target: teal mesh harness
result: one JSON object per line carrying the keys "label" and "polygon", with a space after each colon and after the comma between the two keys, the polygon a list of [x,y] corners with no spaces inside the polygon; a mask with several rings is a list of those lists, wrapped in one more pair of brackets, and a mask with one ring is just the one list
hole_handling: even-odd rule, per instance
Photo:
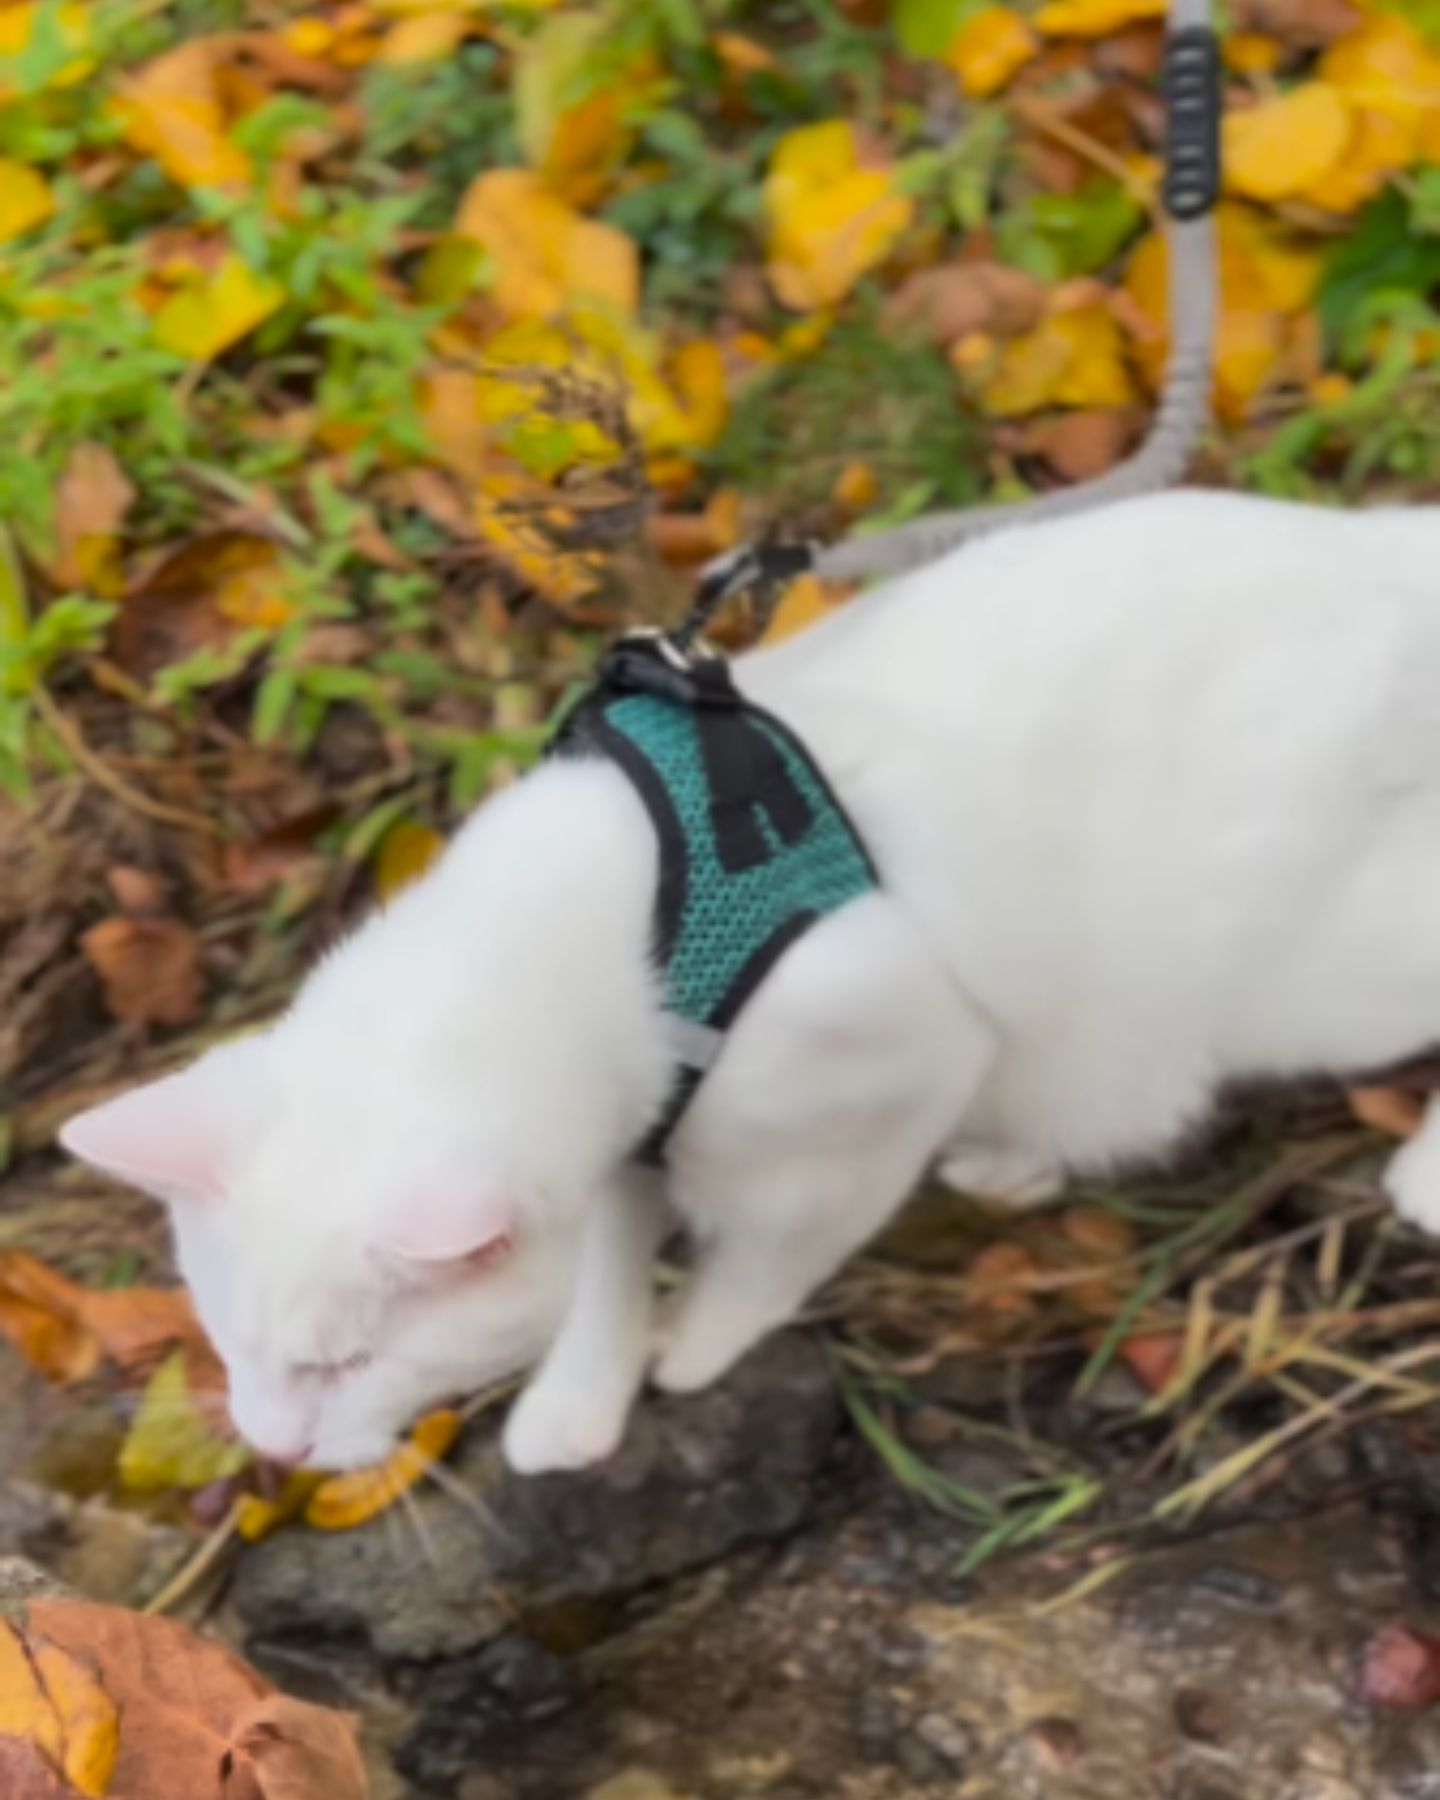
{"label": "teal mesh harness", "polygon": [[722,658],[708,655],[673,656],[664,640],[632,636],[615,645],[602,662],[598,683],[564,719],[551,753],[609,756],[632,781],[655,826],[661,855],[654,924],[656,960],[662,973],[677,1069],[668,1104],[636,1153],[646,1163],[662,1164],[666,1144],[740,1011],[787,948],[823,917],[877,887],[877,875],[859,835],[803,745],[779,720],[741,698]]}

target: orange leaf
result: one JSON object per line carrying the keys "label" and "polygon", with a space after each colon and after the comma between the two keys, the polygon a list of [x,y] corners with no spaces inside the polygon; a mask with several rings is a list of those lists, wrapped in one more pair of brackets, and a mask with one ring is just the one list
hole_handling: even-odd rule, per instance
{"label": "orange leaf", "polygon": [[837,590],[824,584],[817,575],[807,573],[801,575],[788,584],[769,622],[764,638],[765,644],[774,644],[801,631],[829,614],[837,604]]}
{"label": "orange leaf", "polygon": [[[116,1708],[89,1666],[62,1650],[42,1642],[31,1642],[0,1618],[0,1738],[13,1737],[32,1745],[42,1765],[72,1784],[63,1791],[91,1797],[105,1794],[116,1761],[118,1730]],[[25,1800],[26,1790],[5,1789],[7,1800]]]}
{"label": "orange leaf", "polygon": [[185,1024],[199,1014],[202,990],[199,940],[193,928],[179,919],[112,917],[93,926],[80,937],[80,949],[101,980],[106,1007],[114,1018],[130,1023]]}
{"label": "orange leaf", "polygon": [[1160,1393],[1168,1386],[1180,1364],[1184,1346],[1184,1334],[1179,1332],[1160,1332],[1134,1335],[1123,1340],[1119,1347],[1120,1357],[1152,1395]]}
{"label": "orange leaf", "polygon": [[457,12],[431,11],[400,19],[391,26],[382,39],[375,58],[377,62],[393,66],[403,66],[432,61],[451,55],[470,32],[472,22],[465,14]]}
{"label": "orange leaf", "polygon": [[421,1482],[432,1463],[443,1457],[460,1433],[461,1421],[457,1413],[443,1410],[428,1415],[416,1425],[409,1439],[400,1445],[385,1463],[327,1479],[315,1492],[304,1511],[307,1523],[324,1530],[347,1530],[364,1523],[392,1505],[400,1495]]}
{"label": "orange leaf", "polygon": [[226,135],[227,123],[218,74],[228,50],[221,39],[196,38],[144,65],[126,84],[117,106],[125,137],[136,148],[152,156],[177,183],[186,186],[230,186],[247,184],[252,172],[248,158]]}
{"label": "orange leaf", "polygon": [[202,1638],[174,1620],[74,1601],[42,1601],[28,1607],[27,1634],[92,1662],[119,1711],[122,1732],[110,1790],[131,1800],[195,1800],[224,1793],[252,1800],[364,1800],[367,1784],[350,1722],[341,1715],[276,1694],[271,1685],[219,1642]]}
{"label": "orange leaf", "polygon": [[115,597],[123,587],[123,575],[119,566],[119,532],[136,492],[111,450],[98,443],[82,442],[71,451],[58,484],[55,503],[56,555],[53,574],[59,586],[81,588],[105,597]]}
{"label": "orange leaf", "polygon": [[0,1251],[0,1329],[30,1361],[53,1379],[70,1382],[91,1375],[103,1354],[127,1370],[149,1363],[174,1344],[204,1345],[204,1336],[187,1294],[181,1289],[134,1288],[106,1290],[86,1288],[23,1250]]}
{"label": "orange leaf", "polygon": [[1038,29],[1048,35],[1091,38],[1106,36],[1140,20],[1163,18],[1170,0],[1051,0],[1051,4],[1043,5],[1034,20]]}

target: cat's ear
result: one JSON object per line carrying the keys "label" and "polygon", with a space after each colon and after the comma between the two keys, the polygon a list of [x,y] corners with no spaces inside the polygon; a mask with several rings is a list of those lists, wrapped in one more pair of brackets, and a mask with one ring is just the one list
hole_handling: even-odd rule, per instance
{"label": "cat's ear", "polygon": [[481,1266],[505,1255],[511,1248],[515,1226],[515,1207],[504,1199],[482,1193],[430,1189],[411,1195],[404,1211],[382,1238],[381,1249],[404,1262],[430,1265],[468,1263]]}
{"label": "cat's ear", "polygon": [[220,1047],[187,1069],[148,1084],[72,1117],[59,1131],[61,1145],[78,1158],[165,1201],[180,1204],[218,1200],[222,1193],[229,1151],[245,1121],[252,1116],[257,1066],[263,1053],[260,1041],[250,1038]]}

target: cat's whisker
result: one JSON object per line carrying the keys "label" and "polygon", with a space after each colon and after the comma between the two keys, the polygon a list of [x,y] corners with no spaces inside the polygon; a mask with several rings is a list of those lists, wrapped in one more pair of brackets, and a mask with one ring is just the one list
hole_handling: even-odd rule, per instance
{"label": "cat's whisker", "polygon": [[425,1560],[433,1572],[439,1573],[439,1561],[434,1541],[414,1493],[409,1487],[401,1487],[398,1495],[403,1511],[403,1516],[413,1529]]}
{"label": "cat's whisker", "polygon": [[424,1473],[451,1499],[485,1528],[487,1533],[502,1537],[508,1536],[507,1530],[493,1509],[446,1465],[431,1456],[424,1460]]}

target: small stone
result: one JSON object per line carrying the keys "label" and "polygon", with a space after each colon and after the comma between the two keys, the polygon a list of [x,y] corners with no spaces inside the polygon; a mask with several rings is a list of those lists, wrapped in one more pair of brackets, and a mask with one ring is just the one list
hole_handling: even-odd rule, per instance
{"label": "small stone", "polygon": [[1267,1611],[1275,1610],[1280,1604],[1282,1596],[1275,1583],[1256,1572],[1234,1565],[1211,1565],[1200,1570],[1193,1579],[1193,1586],[1201,1592],[1233,1605]]}
{"label": "small stone", "polygon": [[965,1721],[945,1713],[931,1712],[918,1719],[914,1727],[914,1734],[942,1759],[953,1772],[960,1773],[972,1758],[977,1746],[976,1731]]}
{"label": "small stone", "polygon": [[1215,1694],[1197,1688],[1182,1688],[1174,1695],[1173,1710],[1177,1726],[1184,1736],[1195,1742],[1214,1745],[1223,1741],[1231,1725],[1231,1713],[1228,1704]]}
{"label": "small stone", "polygon": [[589,1791],[585,1800],[687,1800],[685,1796],[657,1775],[644,1770],[632,1770],[623,1772],[609,1779],[599,1786]]}
{"label": "small stone", "polygon": [[911,1730],[896,1740],[894,1760],[909,1780],[918,1785],[927,1786],[949,1781],[953,1772],[944,1758]]}
{"label": "small stone", "polygon": [[1085,1742],[1082,1732],[1074,1721],[1061,1717],[1048,1717],[1034,1722],[1025,1735],[1042,1765],[1061,1773],[1071,1768],[1085,1752]]}

